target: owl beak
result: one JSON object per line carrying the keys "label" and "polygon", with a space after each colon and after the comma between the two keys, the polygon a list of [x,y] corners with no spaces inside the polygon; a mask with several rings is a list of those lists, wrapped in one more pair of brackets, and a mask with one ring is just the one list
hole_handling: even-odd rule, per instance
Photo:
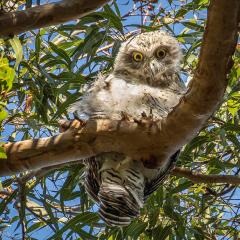
{"label": "owl beak", "polygon": [[152,60],[150,63],[150,67],[152,78],[154,78],[158,72],[158,68],[159,64],[160,63],[156,62],[156,60]]}

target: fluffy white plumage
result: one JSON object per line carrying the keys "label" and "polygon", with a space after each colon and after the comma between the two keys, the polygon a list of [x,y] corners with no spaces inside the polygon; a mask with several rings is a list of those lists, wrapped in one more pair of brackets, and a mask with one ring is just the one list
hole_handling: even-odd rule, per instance
{"label": "fluffy white plumage", "polygon": [[[165,117],[179,101],[186,89],[179,79],[177,75],[182,54],[176,39],[164,32],[160,31],[143,33],[135,36],[123,43],[115,60],[113,71],[107,76],[100,75],[87,92],[77,103],[73,105],[71,110],[77,113],[80,117],[122,119],[122,112],[133,118],[141,119],[143,113],[147,115],[152,115],[153,119],[160,119]],[[86,179],[85,183],[86,189],[89,194],[100,206],[99,214],[108,225],[115,225],[122,226],[127,225],[131,222],[131,218],[136,217],[139,213],[146,199],[152,192],[156,190],[176,159],[176,153],[172,158],[165,162],[157,169],[149,169],[145,167],[141,161],[137,161],[119,153],[105,153],[85,161],[86,165]]]}
{"label": "fluffy white plumage", "polygon": [[120,113],[124,112],[131,116],[139,119],[144,111],[147,115],[152,112],[154,118],[158,118],[166,117],[169,111],[178,103],[181,96],[181,92],[174,92],[170,90],[166,89],[162,89],[142,84],[132,83],[126,82],[125,80],[115,76],[114,74],[110,74],[109,76],[105,77],[99,77],[87,94],[81,99],[81,106],[78,102],[76,106],[76,103],[73,109],[80,115],[85,114],[88,116],[92,116],[93,114],[99,116],[103,114],[112,119],[121,119],[122,114]]}

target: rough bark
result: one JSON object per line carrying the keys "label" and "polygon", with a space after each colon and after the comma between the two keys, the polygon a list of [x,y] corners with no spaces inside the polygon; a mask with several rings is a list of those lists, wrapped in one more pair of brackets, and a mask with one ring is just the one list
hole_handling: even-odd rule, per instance
{"label": "rough bark", "polygon": [[77,19],[86,15],[94,11],[101,6],[111,0],[65,0],[60,2],[34,7],[23,11],[12,12],[10,13],[5,13],[0,16],[0,37],[10,37],[16,34],[22,33],[27,31],[58,24]]}
{"label": "rough bark", "polygon": [[231,60],[237,41],[237,31],[240,15],[240,0],[212,0],[208,12],[207,24],[201,49],[199,63],[193,79],[187,93],[169,115],[166,119],[150,124],[141,124],[129,121],[91,120],[84,127],[77,122],[67,131],[54,137],[36,140],[31,140],[15,143],[9,143],[4,146],[9,158],[1,160],[0,175],[5,175],[25,170],[33,169],[60,164],[66,162],[75,161],[101,153],[111,151],[122,152],[139,159],[150,161],[152,167],[154,167],[170,157],[173,153],[191,140],[198,132],[206,121],[217,108],[223,96],[227,83],[227,75],[231,67]]}

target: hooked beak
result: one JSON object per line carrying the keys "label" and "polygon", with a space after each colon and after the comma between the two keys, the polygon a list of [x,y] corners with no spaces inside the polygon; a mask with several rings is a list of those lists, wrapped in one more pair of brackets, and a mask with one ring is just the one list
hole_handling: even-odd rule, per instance
{"label": "hooked beak", "polygon": [[160,63],[159,62],[158,63],[155,59],[151,61],[150,64],[151,77],[154,78],[159,71],[159,67]]}
{"label": "hooked beak", "polygon": [[156,81],[156,78],[165,72],[165,68],[162,62],[159,61],[155,59],[151,61],[149,66],[150,68],[151,76],[153,80],[155,79]]}

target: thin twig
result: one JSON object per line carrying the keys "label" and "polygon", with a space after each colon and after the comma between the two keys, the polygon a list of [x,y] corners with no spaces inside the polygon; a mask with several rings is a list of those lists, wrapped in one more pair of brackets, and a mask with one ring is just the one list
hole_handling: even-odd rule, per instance
{"label": "thin twig", "polygon": [[206,175],[192,172],[191,170],[183,168],[175,168],[171,173],[172,175],[180,177],[184,177],[190,180],[195,183],[207,183],[211,184],[216,183],[223,183],[227,184],[236,185],[234,186],[240,185],[240,178],[239,176],[225,175],[213,175],[215,174]]}

